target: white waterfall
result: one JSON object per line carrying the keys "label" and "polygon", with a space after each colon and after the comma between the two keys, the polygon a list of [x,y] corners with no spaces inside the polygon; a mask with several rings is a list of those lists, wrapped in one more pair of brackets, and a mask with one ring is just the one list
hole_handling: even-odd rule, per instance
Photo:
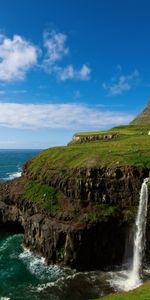
{"label": "white waterfall", "polygon": [[147,218],[147,214],[148,194],[148,189],[147,182],[148,184],[148,179],[144,179],[141,189],[140,193],[140,197],[137,215],[135,224],[134,245],[133,258],[132,269],[129,271],[121,271],[111,282],[113,286],[119,290],[127,290],[125,291],[131,290],[137,287],[142,283],[140,273],[141,273],[142,263],[145,247],[146,239],[145,235]]}
{"label": "white waterfall", "polygon": [[148,193],[148,187],[147,185],[148,179],[144,179],[144,181],[141,188],[140,194],[140,198],[137,216],[135,225],[136,225],[135,235],[134,242],[133,263],[132,269],[128,279],[129,288],[131,288],[139,285],[141,281],[140,278],[140,273],[142,265],[142,261],[144,253],[146,239],[145,241],[145,234],[147,217],[147,213]]}

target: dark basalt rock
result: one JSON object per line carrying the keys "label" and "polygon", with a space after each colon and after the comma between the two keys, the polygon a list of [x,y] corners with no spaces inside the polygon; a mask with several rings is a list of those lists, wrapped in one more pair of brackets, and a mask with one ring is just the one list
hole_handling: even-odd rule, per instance
{"label": "dark basalt rock", "polygon": [[[87,206],[91,203],[104,203],[114,205],[118,205],[123,207],[137,204],[139,200],[139,192],[143,179],[144,178],[149,177],[149,169],[144,167],[124,166],[116,166],[118,167],[106,168],[82,168],[74,169],[70,171],[68,176],[68,172],[64,172],[63,176],[50,172],[49,177],[41,180],[44,183],[53,186],[57,188],[65,194],[75,205],[77,202],[82,206]],[[34,176],[28,170],[28,168],[25,168],[23,173],[27,178],[35,180]]]}
{"label": "dark basalt rock", "polygon": [[[6,184],[0,184],[0,230],[11,227],[11,224],[15,224],[17,233],[22,228],[24,235],[24,243],[26,247],[39,254],[45,257],[48,263],[57,263],[62,265],[66,265],[79,270],[100,269],[111,267],[117,264],[121,264],[124,258],[125,245],[127,241],[131,256],[132,252],[132,224],[127,220],[121,219],[121,211],[125,208],[131,210],[139,203],[139,193],[143,179],[149,175],[149,169],[140,167],[119,166],[112,168],[82,169],[73,170],[68,176],[53,178],[43,183],[49,184],[58,188],[65,193],[72,206],[72,201],[74,204],[74,211],[60,211],[57,213],[52,213],[47,210],[41,208],[29,201],[23,200],[22,195],[26,180],[30,179],[34,180],[33,176],[29,173],[27,167],[24,170],[22,178],[14,180]],[[101,219],[95,222],[84,219],[84,215],[98,204],[107,204],[113,206],[117,206],[120,210],[120,214]],[[147,253],[149,256],[150,248],[149,228],[150,223],[148,218],[147,247]]]}
{"label": "dark basalt rock", "polygon": [[127,225],[123,224],[117,220],[113,219],[106,222],[102,222],[99,224],[80,224],[72,223],[68,224],[63,221],[59,222],[58,220],[53,218],[39,209],[31,203],[25,203],[21,201],[12,203],[12,200],[10,205],[0,202],[0,230],[5,229],[10,231],[12,224],[16,224],[16,232],[20,232],[20,227],[24,233],[24,245],[32,251],[45,257],[47,262],[48,263],[66,265],[79,270],[103,268],[117,264],[122,262],[124,251],[126,236]]}

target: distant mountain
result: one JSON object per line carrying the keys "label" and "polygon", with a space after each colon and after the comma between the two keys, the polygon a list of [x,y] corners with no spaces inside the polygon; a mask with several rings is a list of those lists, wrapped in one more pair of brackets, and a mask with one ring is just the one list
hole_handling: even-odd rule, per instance
{"label": "distant mountain", "polygon": [[146,107],[141,113],[142,114],[140,114],[129,124],[134,125],[142,125],[146,124],[144,125],[150,124],[150,99]]}

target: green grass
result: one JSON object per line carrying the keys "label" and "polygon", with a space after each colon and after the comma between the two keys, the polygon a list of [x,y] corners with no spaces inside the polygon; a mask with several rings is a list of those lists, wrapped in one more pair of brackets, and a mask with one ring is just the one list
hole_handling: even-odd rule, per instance
{"label": "green grass", "polygon": [[109,295],[99,299],[100,300],[150,300],[150,282],[147,282],[143,284],[143,285],[136,289],[128,292],[125,292],[113,294],[109,294]]}
{"label": "green grass", "polygon": [[150,125],[125,125],[121,126],[115,127],[109,130],[102,131],[90,132],[80,132],[75,134],[75,136],[83,137],[86,136],[103,135],[110,134],[114,133],[124,135],[132,135],[136,134],[141,135],[146,134],[146,136],[149,130],[150,132]]}
{"label": "green grass", "polygon": [[88,211],[83,215],[83,220],[84,222],[97,223],[101,222],[106,221],[111,218],[117,218],[122,220],[122,222],[130,224],[133,224],[134,221],[137,213],[137,207],[135,206],[129,209],[130,208],[123,208],[125,209],[120,208],[117,206],[113,206],[106,204],[95,204],[95,206]]}
{"label": "green grass", "polygon": [[93,222],[95,223],[106,220],[108,218],[117,216],[117,215],[119,212],[117,207],[108,205],[106,204],[98,204],[94,207],[96,208],[92,211],[92,209],[90,212],[86,213],[85,217],[86,221],[89,221],[93,223]]}
{"label": "green grass", "polygon": [[39,205],[40,207],[48,209],[53,212],[58,210],[59,208],[59,206],[58,201],[61,195],[61,193],[59,192],[54,188],[53,187],[38,183],[37,182],[29,181],[26,185],[25,191],[23,196],[25,200],[27,200]]}
{"label": "green grass", "polygon": [[121,210],[121,219],[125,222],[132,224],[133,224],[134,221],[137,213],[137,209],[139,209],[135,206],[131,208],[131,206],[129,210],[129,208],[125,208]]}
{"label": "green grass", "polygon": [[87,168],[110,167],[123,165],[142,166],[150,168],[150,136],[148,136],[149,126],[135,126],[122,126],[114,128],[110,131],[114,131],[118,133],[122,133],[119,138],[114,139],[107,141],[101,140],[90,142],[61,147],[56,147],[48,149],[43,151],[32,160],[28,168],[28,172],[32,175],[33,178],[41,182],[50,183],[48,182],[54,175],[61,177],[66,176],[70,174],[70,170],[83,167]]}
{"label": "green grass", "polygon": [[[150,167],[150,136],[147,135],[148,129],[139,128],[135,126],[123,127],[119,127],[117,132],[123,132],[127,134],[120,137],[120,138],[108,141],[101,140],[92,142],[72,145],[68,146],[51,148],[46,150],[42,152],[33,159],[29,168],[31,169],[34,174],[38,174],[38,176],[43,176],[51,170],[61,170],[63,173],[63,170],[75,168],[80,167],[99,167],[103,166],[124,165],[126,164],[131,165],[140,165]],[[134,127],[134,130],[131,128]]]}

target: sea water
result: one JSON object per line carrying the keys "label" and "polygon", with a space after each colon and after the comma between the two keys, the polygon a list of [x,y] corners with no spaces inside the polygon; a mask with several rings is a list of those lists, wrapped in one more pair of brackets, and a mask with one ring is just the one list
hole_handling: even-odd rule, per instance
{"label": "sea water", "polygon": [[[107,278],[108,274],[104,272],[94,271],[96,272],[83,272],[83,273],[53,265],[47,266],[43,257],[39,257],[23,247],[23,234],[12,234],[4,232],[0,234],[0,300],[9,300],[7,299],[16,300],[35,300],[39,299],[42,300],[46,299],[53,300],[81,300],[94,299],[103,295],[111,291]],[[0,181],[3,182],[20,176],[21,174],[22,167],[25,161],[30,159],[37,154],[40,150],[0,150]]]}
{"label": "sea water", "polygon": [[22,246],[23,238],[23,234],[15,234],[11,235],[7,233],[1,233],[0,236],[0,299],[27,300],[35,300],[37,299],[42,300],[46,299],[51,300],[83,300],[94,299],[102,296],[106,294],[111,290],[107,281],[107,273],[97,272],[78,272],[65,268],[61,268],[55,265],[51,265],[47,266],[43,257],[37,256]]}
{"label": "sea water", "polygon": [[21,172],[24,162],[30,159],[40,152],[40,150],[1,150],[0,148],[0,182],[5,182],[3,181],[11,180],[17,177],[21,176]]}

